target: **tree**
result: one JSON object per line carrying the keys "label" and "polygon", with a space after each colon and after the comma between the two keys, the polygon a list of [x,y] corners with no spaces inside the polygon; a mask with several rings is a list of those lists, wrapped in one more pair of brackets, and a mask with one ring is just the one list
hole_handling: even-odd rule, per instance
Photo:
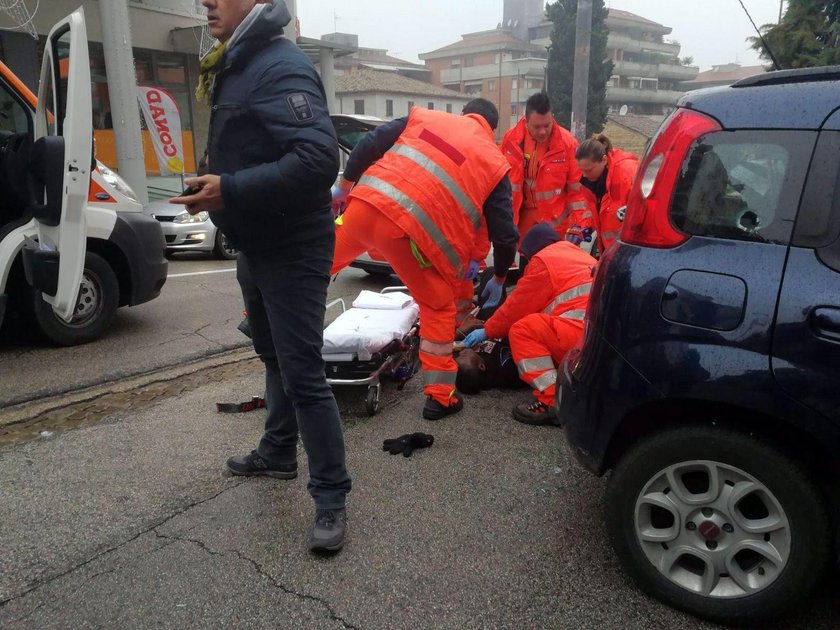
{"label": "tree", "polygon": [[[768,24],[761,27],[762,35],[783,69],[808,67],[840,64],[840,0],[789,0],[782,20],[777,24]],[[757,50],[763,59],[770,61],[771,57],[758,37],[751,37],[752,47]]]}
{"label": "tree", "polygon": [[[571,119],[576,29],[577,0],[558,0],[552,4],[547,5],[547,14],[553,25],[547,68],[548,91],[556,121],[566,128],[570,127]],[[604,5],[604,0],[592,0],[592,31],[590,45],[590,60],[586,132],[587,136],[601,131],[606,121],[608,110],[606,102],[606,93],[607,83],[612,73],[613,63],[606,56],[606,46],[608,31],[605,25],[607,10]]]}

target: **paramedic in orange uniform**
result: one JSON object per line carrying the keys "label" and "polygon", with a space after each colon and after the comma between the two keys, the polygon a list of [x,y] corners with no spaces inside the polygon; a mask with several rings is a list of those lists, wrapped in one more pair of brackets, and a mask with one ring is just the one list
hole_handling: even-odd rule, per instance
{"label": "paramedic in orange uniform", "polygon": [[495,105],[484,99],[474,99],[464,107],[462,116],[414,107],[407,117],[392,121],[368,133],[354,148],[340,184],[333,189],[334,207],[347,200],[345,212],[337,219],[336,246],[332,274],[340,270],[365,251],[376,249],[390,264],[416,300],[420,310],[420,354],[426,399],[422,417],[433,421],[462,410],[463,402],[455,387],[457,367],[452,355],[455,332],[456,301],[466,277],[478,269],[476,237],[484,221],[494,248],[495,269],[505,271],[488,282],[483,295],[491,306],[500,301],[506,273],[515,257],[518,234],[513,223],[507,162],[494,143],[493,132],[499,122]]}
{"label": "paramedic in orange uniform", "polygon": [[513,410],[513,418],[526,424],[543,425],[558,424],[554,402],[557,366],[567,351],[577,343],[583,334],[583,323],[588,301],[592,275],[596,260],[577,246],[560,238],[549,224],[542,223],[537,225],[523,238],[520,250],[520,261],[525,272],[508,299],[487,321],[484,328],[473,331],[464,340],[465,347],[472,347],[489,338],[496,339],[507,336],[521,379],[533,387],[536,400],[531,403],[518,405]]}
{"label": "paramedic in orange uniform", "polygon": [[501,144],[501,149],[511,166],[510,178],[512,186],[514,218],[522,238],[537,222],[549,222],[561,237],[565,237],[568,230],[576,227],[580,229],[594,228],[592,210],[584,195],[580,182],[581,174],[575,161],[575,151],[579,145],[574,137],[554,120],[549,99],[544,91],[533,95],[526,101],[525,116],[505,134]]}
{"label": "paramedic in orange uniform", "polygon": [[614,148],[608,137],[601,133],[585,141],[577,149],[575,155],[577,164],[582,174],[581,182],[592,207],[596,208],[596,220],[599,251],[604,252],[618,236],[622,223],[618,215],[619,209],[626,206],[639,163],[638,158],[633,154]]}

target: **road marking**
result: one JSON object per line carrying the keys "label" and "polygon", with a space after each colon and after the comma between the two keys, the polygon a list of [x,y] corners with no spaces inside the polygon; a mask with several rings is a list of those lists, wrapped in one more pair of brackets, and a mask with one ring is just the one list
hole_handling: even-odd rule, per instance
{"label": "road marking", "polygon": [[169,274],[166,278],[177,278],[182,277],[193,276],[222,273],[235,272],[236,268],[206,271],[175,274]]}

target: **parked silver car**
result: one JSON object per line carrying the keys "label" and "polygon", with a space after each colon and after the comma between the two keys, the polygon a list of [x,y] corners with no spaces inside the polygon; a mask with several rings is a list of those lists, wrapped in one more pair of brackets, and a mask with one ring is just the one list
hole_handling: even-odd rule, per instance
{"label": "parked silver car", "polygon": [[237,250],[230,246],[226,237],[211,221],[207,212],[200,212],[193,216],[188,213],[183,205],[170,203],[164,200],[149,203],[144,208],[145,212],[159,221],[165,237],[167,254],[186,251],[198,251],[209,252],[222,259],[233,260],[237,255]]}

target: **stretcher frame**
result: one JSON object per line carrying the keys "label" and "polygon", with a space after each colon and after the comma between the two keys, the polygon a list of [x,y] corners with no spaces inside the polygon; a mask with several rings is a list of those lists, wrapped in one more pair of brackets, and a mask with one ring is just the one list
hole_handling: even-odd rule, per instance
{"label": "stretcher frame", "polygon": [[[393,340],[376,352],[368,362],[356,359],[337,361],[330,361],[324,354],[327,382],[332,386],[367,386],[366,409],[369,416],[375,415],[379,409],[381,398],[381,378],[387,374],[398,383],[398,389],[402,389],[406,381],[412,377],[419,369],[419,318],[402,338]],[[347,310],[346,304],[343,298],[338,298],[326,304],[327,309],[340,304],[343,312]],[[398,291],[408,292],[407,286],[390,286],[382,289],[380,294]],[[396,374],[404,365],[407,369],[407,374],[400,378]],[[335,378],[330,373],[341,376]]]}

